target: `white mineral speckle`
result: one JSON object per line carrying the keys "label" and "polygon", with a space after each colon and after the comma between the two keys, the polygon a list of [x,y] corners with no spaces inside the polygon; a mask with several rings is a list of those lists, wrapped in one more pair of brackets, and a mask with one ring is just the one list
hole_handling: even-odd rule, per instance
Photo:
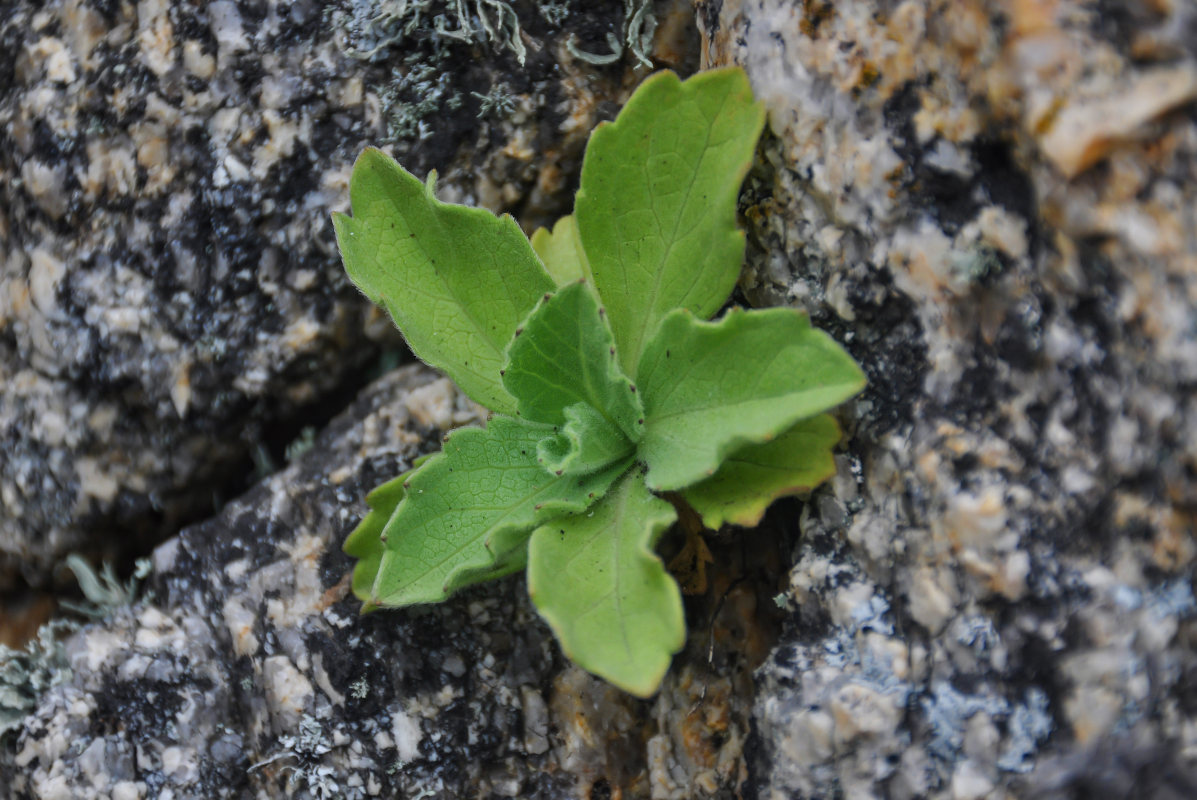
{"label": "white mineral speckle", "polygon": [[442,428],[452,427],[454,407],[457,393],[453,384],[446,379],[441,379],[411,391],[408,402],[411,413],[421,425]]}
{"label": "white mineral speckle", "polygon": [[279,655],[265,658],[262,663],[263,679],[266,691],[266,696],[272,712],[279,715],[285,720],[298,721],[299,716],[309,705],[314,695],[314,690],[310,681],[291,661],[288,657]]}
{"label": "white mineral speckle", "polygon": [[955,609],[954,592],[954,582],[950,575],[939,575],[932,567],[921,567],[915,574],[909,594],[911,616],[933,634],[938,634],[951,618]]}
{"label": "white mineral speckle", "polygon": [[194,781],[198,774],[199,765],[196,761],[196,753],[193,748],[181,746],[170,746],[163,749],[160,755],[161,767],[164,773],[180,783],[184,784]]}
{"label": "white mineral speckle", "polygon": [[397,706],[391,710],[391,733],[399,761],[409,761],[419,757],[419,745],[423,737],[418,718],[410,714],[401,707]]}
{"label": "white mineral speckle", "polygon": [[1164,113],[1197,97],[1197,69],[1187,62],[1175,66],[1157,67],[1132,75],[1119,91],[1109,92],[1096,78],[1094,88],[1084,87],[1080,89],[1081,98],[1067,102],[1040,139],[1044,152],[1066,176],[1073,177],[1103,157],[1115,146],[1129,139],[1143,126]]}
{"label": "white mineral speckle", "polygon": [[70,53],[59,39],[52,37],[43,37],[31,49],[31,54],[44,63],[47,79],[62,84],[73,83],[76,79],[76,72]]}
{"label": "white mineral speckle", "polygon": [[164,76],[173,66],[173,28],[169,16],[169,3],[165,0],[140,0],[137,6],[138,26],[138,42],[146,65],[158,76]]}
{"label": "white mineral speckle", "polygon": [[192,365],[189,358],[180,358],[174,369],[173,381],[171,385],[170,394],[173,407],[180,418],[185,417],[190,406],[192,395],[190,374]]}
{"label": "white mineral speckle", "polygon": [[74,800],[77,795],[65,776],[59,775],[52,777],[48,777],[37,781],[35,785],[36,796],[41,800]]}
{"label": "white mineral speckle", "polygon": [[[129,648],[129,643],[117,632],[99,629],[88,631],[74,641],[83,646],[71,654],[72,668],[94,672],[108,662],[120,659],[115,655]],[[89,711],[85,705],[80,711],[85,714]]]}
{"label": "white mineral speckle", "polygon": [[179,642],[180,631],[171,619],[153,606],[147,606],[140,612],[139,619],[140,627],[137,634],[136,642],[139,647],[153,650],[171,647]]}
{"label": "white mineral speckle", "polygon": [[821,710],[803,710],[794,715],[786,741],[788,751],[786,755],[788,759],[799,765],[815,765],[830,760],[834,754],[836,723],[831,715]]}
{"label": "white mineral speckle", "polygon": [[879,734],[896,728],[900,713],[894,704],[894,697],[885,695],[862,685],[849,684],[837,691],[831,698],[830,707],[835,723],[835,735],[838,742],[847,743],[859,737]]}
{"label": "white mineral speckle", "polygon": [[221,49],[222,53],[233,53],[247,49],[249,45],[243,27],[243,22],[236,3],[229,0],[216,0],[208,5],[208,13],[212,32]]}
{"label": "white mineral speckle", "polygon": [[65,268],[62,262],[45,248],[36,248],[30,253],[29,284],[31,296],[34,304],[43,315],[52,316],[57,314],[57,295],[58,285],[65,273]]}
{"label": "white mineral speckle", "polygon": [[259,642],[253,631],[256,618],[256,614],[242,603],[243,598],[239,595],[235,595],[228,598],[223,604],[222,613],[223,618],[232,640],[234,650],[238,655],[245,656],[255,654],[259,647]]}
{"label": "white mineral speckle", "polygon": [[95,458],[78,458],[75,465],[79,482],[79,502],[86,502],[86,498],[95,498],[104,502],[112,502],[120,488],[120,484],[116,477],[108,472],[108,467]]}
{"label": "white mineral speckle", "polygon": [[195,77],[206,80],[212,76],[216,69],[216,59],[211,55],[204,52],[202,43],[195,40],[187,40],[183,46],[183,62],[185,69]]}
{"label": "white mineral speckle", "polygon": [[964,761],[957,768],[953,774],[951,784],[952,800],[983,800],[994,788],[993,781],[987,776],[983,770],[971,761]]}
{"label": "white mineral speckle", "polygon": [[[146,795],[146,786],[143,782],[121,781],[112,786],[111,791],[111,800],[142,800]],[[158,796],[163,799],[163,794]]]}

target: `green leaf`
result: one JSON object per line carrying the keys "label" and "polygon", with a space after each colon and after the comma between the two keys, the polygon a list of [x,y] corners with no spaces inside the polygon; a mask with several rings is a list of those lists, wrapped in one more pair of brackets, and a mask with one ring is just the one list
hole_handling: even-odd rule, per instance
{"label": "green leaf", "polygon": [[367,604],[362,611],[372,610],[368,603],[384,550],[381,535],[388,521],[405,495],[404,484],[424,462],[434,454],[425,454],[412,461],[412,468],[373,489],[366,497],[366,503],[370,510],[353,531],[347,536],[342,548],[345,553],[358,560],[354,567],[351,586],[354,595]]}
{"label": "green leaf", "polygon": [[562,286],[591,278],[585,252],[582,246],[574,216],[569,215],[559,219],[552,229],[540,228],[535,231],[530,240],[531,245],[558,286]]}
{"label": "green leaf", "polygon": [[519,415],[529,420],[557,425],[565,424],[565,408],[580,403],[587,404],[608,418],[612,425],[635,442],[643,428],[643,409],[630,380],[620,371],[614,353],[614,344],[610,330],[604,322],[595,295],[583,283],[574,283],[549,296],[532,312],[508,349],[508,359],[503,378],[507,391],[517,399]]}
{"label": "green leaf", "polygon": [[629,456],[634,451],[634,444],[602,414],[586,403],[579,403],[565,408],[566,424],[561,433],[540,442],[538,446],[538,456],[545,468],[557,474],[588,474]]}
{"label": "green leaf", "polygon": [[383,530],[384,550],[369,602],[382,606],[398,606],[441,601],[457,588],[511,564],[512,553],[524,546],[531,529],[548,518],[564,513],[583,511],[602,495],[627,465],[620,463],[594,475],[557,477],[537,463],[537,442],[553,433],[553,427],[497,415],[483,428],[463,428],[447,435],[442,453],[427,462],[407,481],[405,496]]}
{"label": "green leaf", "polygon": [[[732,311],[716,323],[703,322],[724,304],[740,272],[745,239],[736,222],[736,199],[765,119],[742,70],[725,68],[682,81],[669,72],[645,80],[614,123],[599,126],[587,150],[574,214],[525,241],[512,219],[436,201],[431,174],[425,186],[380,152],[368,149],[356,164],[351,189],[354,217],[333,216],[349,277],[368,295],[389,310],[417,355],[448,373],[472,397],[495,411],[487,427],[461,430],[446,436],[443,452],[369,495],[370,512],[344,544],[358,560],[351,585],[368,608],[440,601],[465,586],[527,568],[532,599],[575,663],[640,697],[653,694],[686,635],[679,587],[652,549],[677,512],[652,491],[679,491],[709,526],[755,524],[775,498],[812,487],[832,474],[837,425],[824,411],[860,391],[865,377],[846,352],[794,310]],[[695,535],[682,556],[701,573],[709,557]]]}
{"label": "green leaf", "polygon": [[464,568],[455,574],[446,586],[446,593],[453,593],[470,586],[504,577],[525,569],[527,564],[527,539],[530,532],[524,531],[517,546],[506,552],[495,556],[493,564],[480,568]]}
{"label": "green leaf", "polygon": [[514,413],[515,403],[503,388],[500,374],[508,341],[540,297],[555,286],[516,223],[508,216],[496,217],[487,210],[442,203],[433,194],[434,172],[426,186],[378,149],[365,150],[354,165],[350,191],[354,216],[333,215],[338,244],[350,279],[373,301],[387,308],[416,356],[447,373],[470,397],[495,412]]}
{"label": "green leaf", "polygon": [[646,426],[637,454],[648,465],[647,484],[656,491],[680,489],[712,476],[727,455],[749,444],[767,442],[799,421],[834,407],[859,392],[865,385],[864,375],[849,355],[826,334],[810,327],[808,317],[793,309],[779,308],[749,312],[735,308],[717,322],[702,322],[683,309],[667,316],[645,351],[638,380],[645,398]]}
{"label": "green leaf", "polygon": [[536,529],[529,544],[528,583],[532,600],[559,640],[565,653],[574,663],[637,696],[646,697],[655,692],[675,652],[684,645],[685,629],[680,590],[652,549],[660,535],[677,517],[672,506],[649,493],[638,470],[627,473],[610,494],[583,516],[561,516]]}
{"label": "green leaf", "polygon": [[682,83],[673,72],[659,72],[644,81],[612,124],[600,125],[590,137],[575,206],[577,225],[598,293],[605,304],[625,372],[635,376],[643,348],[662,318],[675,308],[687,308],[705,320],[723,305],[740,274],[745,240],[736,223],[737,197],[764,122],[764,105],[754,102],[745,72],[735,68],[703,72]]}
{"label": "green leaf", "polygon": [[798,423],[772,441],[741,448],[728,456],[713,476],[684,490],[681,495],[700,516],[708,528],[717,529],[726,523],[747,527],[757,526],[769,504],[778,498],[812,489],[836,473],[832,449],[842,436],[839,427],[830,415],[821,414]]}

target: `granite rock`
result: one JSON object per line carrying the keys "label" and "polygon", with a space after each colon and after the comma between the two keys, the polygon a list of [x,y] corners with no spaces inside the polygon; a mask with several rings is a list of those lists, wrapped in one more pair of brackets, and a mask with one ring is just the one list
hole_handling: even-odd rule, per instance
{"label": "granite rock", "polygon": [[[866,369],[871,385],[844,415],[851,433],[836,477],[804,506],[790,579],[788,628],[758,679],[755,720],[761,740],[754,781],[760,797],[1061,797],[1097,784],[1106,765],[1129,796],[1184,796],[1197,790],[1193,572],[1197,490],[1195,377],[1197,373],[1197,244],[1191,235],[1197,200],[1197,81],[1192,10],[1180,4],[1057,2],[742,2],[698,3],[705,64],[741,63],[768,109],[770,132],[744,198],[752,245],[741,289],[750,303],[797,305],[845,343]],[[1140,766],[1153,758],[1162,769],[1151,777]],[[1122,755],[1093,766],[1098,753]]]}
{"label": "granite rock", "polygon": [[437,446],[448,428],[478,421],[481,410],[430,369],[410,365],[374,383],[317,437],[307,454],[226,507],[218,517],[189,528],[156,550],[148,599],[76,634],[65,646],[71,677],[46,693],[0,764],[0,789],[13,798],[78,797],[238,798],[489,797],[556,798],[610,796],[688,797],[695,785],[723,791],[741,781],[754,667],[764,659],[776,634],[747,579],[769,569],[778,580],[780,562],[727,554],[724,568],[710,576],[725,600],[717,605],[695,597],[690,616],[705,628],[675,664],[675,677],[654,701],[637,701],[567,663],[529,601],[522,576],[463,592],[444,604],[362,616],[348,589],[351,563],[338,546],[360,517],[364,493]]}
{"label": "granite rock", "polygon": [[696,3],[704,65],[742,63],[769,110],[769,129],[742,198],[751,247],[738,298],[746,304],[799,306],[847,346],[868,371],[869,389],[839,414],[846,432],[835,478],[807,499],[778,502],[759,531],[722,530],[707,537],[716,557],[687,600],[689,639],[653,701],[633,701],[565,663],[517,578],[473,589],[440,606],[358,617],[346,589],[349,564],[336,547],[362,513],[361,495],[478,412],[426,369],[410,366],[369,388],[288,468],[157,550],[152,598],[69,640],[74,677],[47,692],[4,758],[0,780],[13,796],[271,797],[275,796],[921,798],[1193,797],[1197,788],[1197,604],[1192,591],[1197,503],[1197,325],[1197,245],[1190,234],[1197,206],[1194,17],[1182,4],[1105,2],[924,2],[727,0]]}
{"label": "granite rock", "polygon": [[[306,425],[319,425],[350,398],[381,351],[401,347],[390,325],[346,281],[337,256],[328,212],[347,208],[347,184],[355,155],[367,144],[385,145],[418,175],[438,168],[442,195],[518,214],[529,225],[567,210],[586,135],[598,120],[615,112],[626,93],[635,58],[601,70],[573,55],[606,48],[605,35],[625,28],[623,6],[615,2],[549,15],[535,3],[475,4],[357,0],[331,3],[234,0],[204,3],[56,0],[4,3],[0,13],[0,367],[0,589],[47,582],[53,565],[71,549],[112,557],[151,546],[189,520],[199,519],[281,461],[284,447]],[[665,60],[685,58],[685,29],[663,26],[655,44],[642,24],[624,37]]]}

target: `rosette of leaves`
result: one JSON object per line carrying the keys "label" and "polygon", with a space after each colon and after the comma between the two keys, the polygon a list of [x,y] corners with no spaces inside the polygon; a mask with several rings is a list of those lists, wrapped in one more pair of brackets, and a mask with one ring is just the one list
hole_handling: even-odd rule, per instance
{"label": "rosette of leaves", "polygon": [[795,309],[732,310],[712,321],[739,279],[745,238],[736,221],[736,199],[765,117],[740,69],[722,69],[681,81],[671,72],[656,73],[640,86],[615,121],[598,127],[588,142],[574,214],[527,240],[511,217],[437,201],[433,175],[422,183],[377,149],[363,152],[350,181],[353,216],[335,215],[336,232],[348,275],[366,295],[389,311],[417,357],[447,373],[468,395],[492,412],[486,427],[460,428],[445,437],[443,449],[368,495],[369,513],[343,546],[358,559],[351,584],[367,609],[438,602],[464,587],[526,568],[531,599],[573,662],[633,694],[651,696],[686,635],[680,591],[653,548],[677,515],[672,501],[692,505],[707,526],[755,525],[774,498],[815,486],[834,472],[831,451],[841,432],[826,411],[857,393],[865,384],[861,371],[844,350]]}

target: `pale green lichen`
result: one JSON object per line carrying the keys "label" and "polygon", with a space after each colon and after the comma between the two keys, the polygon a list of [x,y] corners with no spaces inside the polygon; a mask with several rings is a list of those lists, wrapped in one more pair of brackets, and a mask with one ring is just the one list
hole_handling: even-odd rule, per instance
{"label": "pale green lichen", "polygon": [[302,787],[310,797],[323,799],[365,797],[360,788],[342,786],[332,765],[323,763],[323,757],[333,749],[333,739],[326,730],[322,722],[310,714],[303,714],[297,735],[284,735],[278,739],[279,750],[248,768],[251,773],[268,765],[281,761],[293,761],[278,768],[279,772],[287,776],[286,786],[289,796]]}
{"label": "pale green lichen", "polygon": [[569,2],[549,2],[540,4],[537,10],[541,17],[550,25],[555,27],[560,25],[570,13]]}
{"label": "pale green lichen", "polygon": [[406,70],[392,70],[393,81],[378,92],[386,131],[385,144],[414,139],[421,141],[432,135],[432,129],[425,119],[440,109],[457,109],[463,104],[463,97],[451,86],[451,73],[436,68],[431,62],[439,59],[426,59],[419,54],[412,54],[405,59]]}
{"label": "pale green lichen", "polygon": [[297,437],[286,446],[285,451],[285,458],[288,463],[293,463],[301,457],[315,445],[316,429],[314,426],[304,426]]}
{"label": "pale green lichen", "polygon": [[509,92],[504,84],[496,84],[485,94],[475,92],[470,93],[480,101],[478,116],[480,118],[491,116],[502,118],[509,116],[516,110],[517,96]]}
{"label": "pale green lichen", "polygon": [[79,628],[76,622],[65,620],[56,620],[42,626],[33,640],[21,651],[0,644],[0,736],[21,727],[24,720],[36,707],[42,696],[49,689],[68,680],[72,674],[61,638]]}
{"label": "pale green lichen", "polygon": [[[326,20],[340,32],[344,52],[353,58],[377,63],[393,57],[400,49],[406,53],[401,67],[392,68],[392,81],[376,90],[385,132],[381,143],[392,144],[425,140],[432,136],[431,121],[439,111],[459,109],[466,98],[454,87],[451,48],[459,43],[510,52],[524,66],[527,53],[519,17],[509,3],[499,0],[356,0],[345,8],[328,10]],[[642,65],[651,66],[650,53],[656,21],[651,0],[626,0],[621,33],[608,33],[609,54],[592,53],[581,48],[573,33],[565,40],[565,50],[574,58],[595,65],[616,63],[629,51]],[[493,86],[486,93],[472,92],[481,102],[478,117],[505,117],[515,110],[515,98],[502,86]],[[559,27],[572,12],[568,0],[538,4],[537,11],[552,27]]]}
{"label": "pale green lichen", "polygon": [[642,65],[652,67],[652,62],[648,55],[651,50],[653,36],[656,30],[657,22],[652,10],[651,0],[625,0],[625,16],[622,41],[613,33],[608,33],[606,38],[611,51],[607,54],[595,54],[578,48],[576,36],[572,33],[567,40],[565,46],[570,55],[579,60],[596,65],[606,65],[616,62],[623,56],[625,49],[630,50]]}
{"label": "pale green lichen", "polygon": [[[19,728],[47,690],[68,680],[72,674],[63,643],[64,637],[80,628],[74,620],[56,619],[44,624],[22,651],[0,644],[0,735]],[[105,563],[98,573],[87,561],[77,554],[70,554],[63,564],[74,573],[87,602],[82,603],[60,600],[59,606],[92,619],[104,619],[115,610],[134,602],[140,582],[150,573],[151,565],[150,559],[138,559],[132,577],[121,583],[110,563]]]}
{"label": "pale green lichen", "polygon": [[87,601],[83,604],[61,599],[60,604],[63,608],[93,619],[102,619],[110,615],[115,609],[131,604],[136,598],[137,590],[141,582],[151,572],[151,561],[145,558],[136,560],[133,574],[127,581],[121,582],[115,573],[111,564],[105,561],[98,574],[86,560],[76,554],[70,554],[64,563],[74,574]]}
{"label": "pale green lichen", "polygon": [[457,40],[473,44],[489,44],[500,50],[510,50],[522,66],[526,56],[518,17],[509,4],[500,0],[380,0],[352,3],[349,13],[341,12],[338,22],[346,37],[346,53],[352,57],[364,60],[380,60],[391,48],[405,44],[408,38],[420,34]]}

